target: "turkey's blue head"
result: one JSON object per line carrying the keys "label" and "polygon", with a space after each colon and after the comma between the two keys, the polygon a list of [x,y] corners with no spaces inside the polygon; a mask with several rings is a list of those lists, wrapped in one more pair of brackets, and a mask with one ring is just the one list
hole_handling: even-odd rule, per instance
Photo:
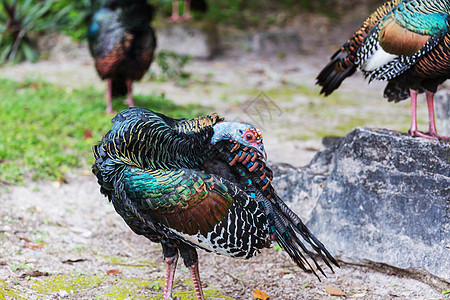
{"label": "turkey's blue head", "polygon": [[221,141],[226,140],[244,145],[254,149],[266,159],[267,157],[264,147],[263,142],[262,136],[260,130],[248,124],[236,122],[223,122],[213,125],[214,134],[211,140],[211,145]]}

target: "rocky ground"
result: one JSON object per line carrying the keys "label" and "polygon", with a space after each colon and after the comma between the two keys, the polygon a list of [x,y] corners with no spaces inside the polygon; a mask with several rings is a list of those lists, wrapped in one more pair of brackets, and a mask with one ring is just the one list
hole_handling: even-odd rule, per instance
{"label": "rocky ground", "polygon": [[[23,186],[0,187],[0,290],[7,299],[133,299],[161,297],[165,268],[159,246],[150,243],[130,231],[100,192],[94,178],[88,169],[72,171],[66,182],[31,182]],[[379,126],[404,130],[408,128],[408,103],[388,104],[380,96],[383,84],[375,83],[368,86],[360,75],[350,78],[341,89],[340,97],[349,99],[343,106],[334,107],[333,102],[317,96],[318,89],[314,87],[314,78],[333,50],[326,47],[316,53],[290,54],[285,57],[267,57],[239,51],[229,51],[210,61],[194,61],[186,68],[196,79],[187,86],[168,81],[158,83],[146,79],[136,85],[136,93],[163,93],[177,103],[198,103],[208,106],[229,119],[250,120],[262,129],[270,160],[300,166],[308,163],[315,153],[324,148],[314,128],[330,126],[347,120],[335,117],[325,120],[317,120],[316,116],[330,104],[337,115],[350,116],[357,114],[366,116],[358,126]],[[205,253],[200,253],[200,268],[208,299],[252,299],[253,291],[260,289],[267,293],[271,299],[335,299],[333,286],[350,298],[371,299],[441,299],[444,295],[425,284],[391,272],[383,273],[354,265],[343,265],[333,273],[327,270],[327,277],[320,281],[312,275],[299,271],[284,253],[271,249],[263,251],[259,257],[247,261],[230,259]],[[26,63],[0,69],[0,76],[21,80],[30,77],[39,78],[70,88],[81,88],[91,85],[103,90],[104,84],[98,79],[84,44],[78,47],[61,37],[50,59],[33,64]],[[192,288],[187,269],[180,264],[176,277],[175,296],[179,299],[192,299]],[[273,105],[260,113],[247,107],[264,90]],[[425,117],[426,108],[422,101],[420,113]]]}

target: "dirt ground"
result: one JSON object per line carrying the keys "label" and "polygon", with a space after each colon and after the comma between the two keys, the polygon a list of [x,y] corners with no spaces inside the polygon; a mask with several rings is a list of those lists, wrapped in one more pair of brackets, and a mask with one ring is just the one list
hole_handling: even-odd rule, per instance
{"label": "dirt ground", "polygon": [[[67,176],[67,182],[31,182],[23,186],[0,187],[0,291],[6,299],[161,299],[165,268],[159,245],[153,244],[131,232],[104,197],[100,195],[98,186],[90,170],[76,170]],[[422,282],[361,267],[343,264],[334,274],[327,270],[327,277],[320,281],[311,274],[304,273],[294,266],[285,253],[271,249],[263,251],[259,257],[245,261],[200,252],[200,270],[208,299],[253,299],[253,291],[259,289],[267,293],[271,299],[333,299],[345,296],[332,296],[328,287],[340,288],[349,298],[370,299],[442,299],[443,295]],[[186,69],[199,78],[199,82],[186,87],[169,82],[156,83],[146,79],[136,85],[136,93],[164,93],[177,103],[198,103],[214,107],[215,111],[231,120],[250,118],[239,103],[252,100],[261,91],[286,87],[290,84],[301,84],[314,91],[314,77],[332,52],[325,49],[313,55],[290,55],[282,59],[230,53],[211,61],[193,61]],[[303,94],[286,100],[281,96],[275,100],[284,114],[274,116],[262,123],[266,148],[272,161],[286,162],[298,166],[308,163],[315,153],[323,148],[320,139],[296,140],[292,131],[302,132],[315,124],[314,116],[300,113],[296,107],[308,100]],[[50,60],[31,64],[27,63],[0,69],[0,76],[21,80],[31,76],[72,88],[80,88],[91,85],[103,90],[105,84],[99,80],[84,45],[76,47],[62,38]],[[408,117],[408,103],[394,107],[381,99],[380,91],[385,84],[375,83],[368,87],[361,76],[354,76],[342,88],[343,93],[354,93],[362,99],[361,106],[350,112],[378,111],[393,117],[404,114]],[[192,286],[187,269],[179,263],[174,290],[176,299],[192,299]]]}
{"label": "dirt ground", "polygon": [[[69,176],[67,185],[56,182],[41,182],[19,187],[11,187],[6,191],[2,190],[0,213],[1,218],[0,231],[0,292],[3,284],[10,290],[9,299],[138,299],[145,297],[157,299],[161,297],[165,268],[159,244],[153,244],[131,232],[104,197],[100,195],[95,178],[87,171],[78,171]],[[351,298],[370,299],[441,299],[442,295],[425,284],[415,280],[381,273],[365,268],[343,264],[334,274],[327,270],[327,278],[322,278],[321,282],[311,274],[301,272],[290,260],[285,253],[267,249],[259,256],[250,260],[234,259],[200,252],[200,264],[201,274],[209,299],[252,299],[253,291],[259,289],[267,293],[271,299],[336,299],[325,291],[326,286],[340,288]],[[175,295],[182,299],[190,299],[192,287],[187,269],[181,263],[176,274]]]}

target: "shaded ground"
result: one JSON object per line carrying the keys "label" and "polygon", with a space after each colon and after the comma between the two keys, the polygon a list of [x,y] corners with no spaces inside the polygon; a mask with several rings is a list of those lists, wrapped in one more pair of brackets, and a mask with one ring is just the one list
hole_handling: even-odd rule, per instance
{"label": "shaded ground", "polygon": [[[161,297],[165,269],[159,247],[132,233],[99,192],[98,185],[88,169],[69,174],[67,183],[31,183],[26,186],[0,188],[0,292],[9,298],[44,299],[132,299]],[[291,55],[281,59],[274,57],[268,58],[232,52],[213,61],[195,61],[186,68],[194,76],[187,86],[168,82],[154,82],[146,79],[136,85],[136,93],[164,93],[177,103],[201,103],[231,120],[250,120],[263,130],[269,160],[289,163],[298,166],[308,163],[315,153],[322,148],[321,137],[328,134],[344,134],[356,126],[378,126],[406,131],[409,125],[409,103],[389,104],[381,98],[382,83],[367,85],[359,75],[349,79],[334,98],[323,99],[317,96],[318,90],[314,85],[314,77],[331,53],[325,50],[314,55]],[[383,274],[360,267],[345,265],[320,283],[313,275],[300,272],[282,251],[266,250],[257,258],[246,261],[200,253],[201,273],[209,299],[252,299],[252,292],[257,289],[265,291],[273,299],[331,299],[337,297],[326,294],[325,286],[340,287],[349,297],[365,299],[440,299],[443,295],[424,284],[414,280]],[[21,79],[35,77],[70,88],[80,88],[90,85],[103,89],[105,84],[98,79],[84,45],[78,48],[62,39],[50,61],[8,67],[0,70],[0,76]],[[187,269],[180,265],[176,278],[175,295],[182,299],[192,299],[192,288]],[[261,98],[275,104],[264,110],[255,110],[254,100],[263,90],[266,94]],[[426,107],[421,101],[419,114],[426,120]],[[44,273],[32,273],[37,270]]]}

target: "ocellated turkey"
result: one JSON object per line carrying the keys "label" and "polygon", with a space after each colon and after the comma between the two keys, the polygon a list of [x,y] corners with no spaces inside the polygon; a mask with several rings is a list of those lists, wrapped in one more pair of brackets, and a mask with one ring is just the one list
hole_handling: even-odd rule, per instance
{"label": "ocellated turkey", "polygon": [[105,3],[104,7],[94,14],[88,33],[89,48],[95,62],[95,67],[99,76],[107,81],[107,106],[106,111],[109,113],[114,113],[112,106],[112,98],[123,96],[128,94],[128,104],[130,107],[134,106],[132,91],[132,85],[133,81],[140,80],[147,71],[153,59],[156,42],[155,34],[150,24],[154,12],[152,7],[144,0],[112,0]]}
{"label": "ocellated turkey", "polygon": [[197,249],[233,257],[241,257],[247,259],[256,255],[260,249],[270,247],[272,241],[276,241],[300,268],[313,271],[317,270],[326,275],[311,252],[322,259],[329,268],[339,265],[322,244],[306,227],[297,215],[278,197],[271,184],[272,172],[266,164],[266,155],[260,131],[251,125],[235,122],[226,122],[216,114],[192,119],[174,119],[146,109],[134,107],[121,112],[114,117],[112,127],[99,144],[93,147],[95,162],[92,169],[98,180],[101,192],[112,202],[116,210],[134,232],[162,245],[162,249],[167,268],[164,292],[164,299],[170,299],[176,265],[179,252],[192,276],[197,299],[204,299],[199,278]]}
{"label": "ocellated turkey", "polygon": [[[359,68],[368,80],[384,80],[389,81],[384,91],[384,97],[391,101],[397,102],[411,97],[411,124],[410,135],[428,138],[449,138],[438,135],[436,131],[434,112],[434,95],[439,85],[449,78],[450,74],[450,1],[438,0],[394,0],[385,3],[369,16],[362,25],[354,34],[333,56],[317,77],[317,83],[322,87],[321,92],[326,96],[338,88],[344,79],[352,75]],[[425,133],[418,131],[416,119],[417,94],[425,91],[429,115],[429,132]]]}

